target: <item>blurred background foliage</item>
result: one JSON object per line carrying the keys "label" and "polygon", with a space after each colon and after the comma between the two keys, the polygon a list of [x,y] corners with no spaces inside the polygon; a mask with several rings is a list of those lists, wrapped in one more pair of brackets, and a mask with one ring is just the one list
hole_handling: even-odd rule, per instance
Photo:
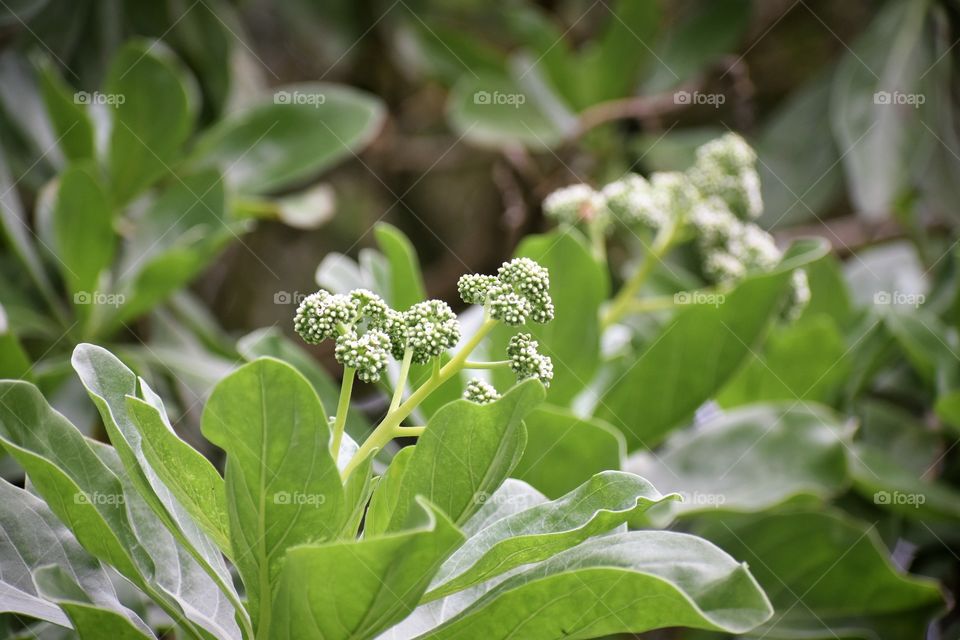
{"label": "blurred background foliage", "polygon": [[[79,339],[102,343],[158,381],[181,425],[195,423],[200,399],[240,358],[266,353],[304,359],[270,327],[289,333],[296,302],[317,287],[317,265],[324,261],[326,280],[345,284],[361,270],[341,253],[374,270],[387,257],[394,266],[418,254],[427,293],[454,302],[460,273],[494,270],[528,234],[547,229],[539,204],[553,189],[579,181],[599,186],[626,173],[686,169],[697,146],[733,129],[758,149],[765,209],[760,223],[783,242],[809,234],[823,236],[841,260],[809,268],[814,299],[803,323],[774,330],[763,352],[724,387],[705,390],[724,407],[794,399],[791,389],[810,386],[806,396],[861,418],[865,426],[851,459],[831,443],[817,459],[817,445],[849,437],[840,419],[823,419],[837,428],[792,444],[789,433],[773,434],[782,451],[802,448],[814,458],[814,478],[798,477],[784,496],[798,486],[872,522],[877,507],[864,499],[875,492],[910,488],[895,473],[934,468],[956,485],[955,437],[943,436],[959,424],[955,234],[960,190],[957,73],[960,4],[954,0],[567,0],[142,1],[130,0],[6,0],[0,3],[0,200],[5,248],[0,260],[1,377],[30,377],[77,424],[96,428],[98,418],[69,374],[69,352]],[[957,586],[957,537],[921,518],[955,524],[960,503],[953,489],[904,524],[891,517],[874,530],[844,513],[766,514],[690,523],[740,558],[784,530],[821,550],[866,542],[879,581],[893,574],[876,553],[881,536],[896,551],[893,561]],[[909,637],[930,614],[906,617],[878,606],[871,630],[830,637]],[[879,292],[927,295],[923,310],[878,319],[866,311]],[[697,446],[667,440],[663,455],[705,470],[718,445],[707,438]],[[768,591],[794,558],[787,552],[753,565]],[[614,279],[637,253],[629,239],[615,238],[608,250]],[[827,618],[835,594],[795,577],[792,588],[821,598],[810,612]],[[601,469],[619,464],[617,437],[604,432],[607,444],[594,460]],[[322,393],[335,398],[336,387],[312,360],[301,364]],[[748,430],[770,422],[760,411],[744,409],[731,428]],[[125,294],[121,305],[88,305],[77,293]],[[524,467],[526,478],[548,493],[562,493],[556,475],[540,477]],[[864,595],[835,626],[839,629],[875,604]],[[655,461],[636,459],[626,466],[659,481]],[[777,447],[748,452],[757,465],[773,467]],[[127,96],[114,110],[76,96]],[[842,569],[855,577],[863,566],[856,551]],[[766,497],[749,495],[744,510],[763,510]],[[945,638],[958,638],[955,616],[942,625]],[[322,104],[298,103],[294,95],[325,96]],[[834,559],[828,555],[809,560],[820,572]],[[793,612],[793,630],[816,623]],[[329,365],[333,355],[321,346],[311,354]],[[688,485],[710,488],[710,473]],[[891,467],[890,450],[906,458]]]}

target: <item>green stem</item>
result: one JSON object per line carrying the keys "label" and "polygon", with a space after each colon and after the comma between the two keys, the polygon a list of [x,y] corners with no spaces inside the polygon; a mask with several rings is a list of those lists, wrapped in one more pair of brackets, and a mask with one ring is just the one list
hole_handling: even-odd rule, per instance
{"label": "green stem", "polygon": [[676,304],[674,296],[660,296],[656,297],[651,297],[632,300],[629,306],[629,312],[636,314],[652,311],[656,311],[668,309],[674,307]]}
{"label": "green stem", "polygon": [[355,368],[344,367],[344,372],[333,431],[333,435],[331,445],[331,452],[335,461],[338,459],[350,401],[355,373]]}
{"label": "green stem", "polygon": [[438,368],[432,376],[395,409],[387,414],[383,420],[373,431],[341,473],[342,480],[346,481],[352,471],[375,449],[381,449],[391,440],[397,436],[397,430],[402,423],[427,396],[463,369],[468,357],[486,336],[496,325],[498,321],[487,318],[473,337],[444,365]]}
{"label": "green stem", "polygon": [[463,369],[476,369],[478,370],[493,369],[509,367],[511,362],[510,360],[490,361],[486,362],[478,361],[468,361],[470,360],[464,362]]}
{"label": "green stem", "polygon": [[672,247],[676,237],[677,225],[672,222],[668,222],[658,232],[652,247],[647,251],[641,264],[637,270],[622,287],[601,318],[601,328],[606,328],[618,322],[629,310],[634,299],[655,266]]}
{"label": "green stem", "polygon": [[395,431],[398,437],[416,437],[422,435],[422,434],[426,427],[424,426],[400,426],[395,429]]}
{"label": "green stem", "polygon": [[389,408],[388,413],[394,411],[401,403],[412,361],[413,354],[413,350],[407,347],[404,352],[401,367],[395,387],[391,403]]}

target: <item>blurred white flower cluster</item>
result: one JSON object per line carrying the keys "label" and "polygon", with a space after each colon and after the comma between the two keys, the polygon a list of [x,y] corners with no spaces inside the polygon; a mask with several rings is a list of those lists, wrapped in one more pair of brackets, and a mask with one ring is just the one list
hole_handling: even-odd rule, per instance
{"label": "blurred white flower cluster", "polygon": [[[756,153],[741,136],[729,133],[698,148],[694,165],[684,172],[655,172],[648,179],[636,174],[630,174],[597,190],[585,184],[570,185],[550,194],[543,202],[544,213],[558,222],[568,224],[586,223],[600,226],[610,233],[618,223],[632,227],[639,226],[658,233],[671,224],[677,238],[694,242],[700,257],[703,274],[710,284],[731,285],[750,273],[768,271],[780,263],[782,253],[772,236],[753,222],[762,212],[763,208]],[[793,309],[800,310],[810,296],[804,271],[795,271],[793,278]]]}

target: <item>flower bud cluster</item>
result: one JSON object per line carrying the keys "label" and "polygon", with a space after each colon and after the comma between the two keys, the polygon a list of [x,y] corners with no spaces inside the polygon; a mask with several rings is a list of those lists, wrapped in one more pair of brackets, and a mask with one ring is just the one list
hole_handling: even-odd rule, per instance
{"label": "flower bud cluster", "polygon": [[493,386],[482,380],[475,378],[469,381],[463,394],[464,399],[480,404],[488,404],[500,399],[502,397]]}
{"label": "flower bud cluster", "polygon": [[552,361],[549,357],[539,352],[539,344],[529,333],[521,333],[512,337],[508,343],[507,352],[511,369],[516,375],[518,381],[530,378],[537,378],[547,387],[552,381],[554,374]]}
{"label": "flower bud cluster", "polygon": [[754,219],[762,213],[762,200],[759,176],[756,169],[757,154],[743,138],[733,133],[729,133],[698,148],[694,167],[689,171],[690,179],[703,198],[717,197],[723,200],[738,217],[745,220]]}
{"label": "flower bud cluster", "polygon": [[607,215],[606,200],[602,194],[597,192],[587,184],[574,184],[557,190],[548,195],[543,202],[544,214],[562,223],[575,224],[585,221],[592,221]]}
{"label": "flower bud cluster", "polygon": [[443,301],[434,299],[418,303],[412,306],[405,312],[392,314],[387,324],[392,340],[394,357],[401,359],[406,348],[412,350],[412,362],[423,365],[456,345],[461,335],[460,324],[451,308]]}
{"label": "flower bud cluster", "polygon": [[490,316],[507,324],[516,326],[524,324],[528,319],[541,324],[549,322],[554,318],[555,310],[549,291],[549,271],[530,258],[517,258],[501,265],[496,276],[473,274],[462,276],[457,286],[464,301],[471,304],[481,304],[485,306]]}

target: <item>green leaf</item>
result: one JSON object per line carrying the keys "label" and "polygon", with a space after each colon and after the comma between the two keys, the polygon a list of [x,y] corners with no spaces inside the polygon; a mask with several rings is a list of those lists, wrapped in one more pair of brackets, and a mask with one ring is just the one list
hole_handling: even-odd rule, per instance
{"label": "green leaf", "polygon": [[[905,618],[918,609],[930,610],[941,605],[942,599],[935,582],[927,578],[905,575],[895,568],[874,527],[832,512],[800,512],[764,515],[739,521],[714,522],[703,532],[728,552],[747,561],[772,602],[778,615],[762,631],[775,638],[798,637],[797,631],[814,627],[822,631],[816,637],[836,637],[821,630],[852,617],[863,618],[886,615]],[[899,638],[881,633],[865,637]]]}
{"label": "green leaf", "polygon": [[768,619],[773,612],[761,589],[745,567],[707,541],[681,533],[646,531],[614,534],[593,539],[553,557],[502,582],[449,621],[419,637],[437,640],[468,638],[550,640],[561,637],[594,638],[623,632],[638,633],[665,627],[689,627],[743,634]]}
{"label": "green leaf", "polygon": [[99,606],[121,612],[140,627],[147,628],[135,613],[125,608],[118,599],[108,573],[95,558],[89,555],[43,501],[27,491],[0,480],[0,526],[5,542],[0,551],[0,611],[28,616],[68,627],[70,622],[61,610],[39,592],[32,576],[33,572],[48,563],[67,568],[88,598]]}
{"label": "green leaf", "polygon": [[678,432],[655,454],[642,452],[630,457],[625,468],[646,478],[662,489],[679,492],[685,500],[651,515],[656,522],[669,521],[671,516],[725,511],[759,512],[797,498],[821,500],[831,497],[845,487],[848,475],[844,441],[850,439],[842,421],[826,408],[798,403],[785,404],[755,405],[722,414],[700,425],[693,432]]}
{"label": "green leaf", "polygon": [[402,482],[412,456],[415,450],[415,446],[410,446],[402,449],[396,454],[384,473],[379,477],[371,498],[364,523],[364,536],[373,536],[385,534],[389,529],[390,521],[400,499]]}
{"label": "green leaf", "polygon": [[156,638],[138,619],[139,626],[126,616],[111,609],[103,607],[92,601],[85,591],[63,567],[58,565],[47,565],[36,570],[33,575],[36,584],[45,597],[56,602],[68,617],[80,639],[96,639],[106,637],[115,638],[119,640],[138,640]]}
{"label": "green leaf", "polygon": [[385,256],[389,264],[390,282],[389,293],[385,297],[389,305],[397,309],[402,310],[426,299],[426,291],[416,252],[408,238],[398,228],[380,221],[374,228],[374,232],[378,246]]}
{"label": "green leaf", "polygon": [[935,411],[937,415],[948,427],[952,428],[954,432],[960,434],[960,390],[953,390],[938,397],[935,407]]}
{"label": "green leaf", "polygon": [[[793,324],[779,327],[771,333],[761,352],[754,355],[717,395],[717,402],[726,407],[764,401],[779,400],[814,402],[828,402],[835,397],[846,378],[847,366],[845,359],[847,347],[834,321],[827,316],[822,315],[803,319]],[[810,350],[810,345],[818,345],[815,350]]]}
{"label": "green leaf", "polygon": [[225,173],[229,184],[242,193],[255,195],[278,191],[306,181],[360,150],[375,136],[384,119],[384,109],[378,98],[354,89],[327,83],[313,83],[286,86],[276,89],[271,99],[229,115],[203,134],[197,142],[189,162],[197,167],[216,167]]}
{"label": "green leaf", "polygon": [[106,192],[96,179],[90,168],[83,166],[74,166],[66,170],[59,179],[51,220],[55,253],[75,306],[81,317],[89,317],[92,306],[98,304],[96,296],[103,293],[98,290],[102,272],[111,266],[116,246],[116,236],[113,229],[113,211]]}
{"label": "green leaf", "polygon": [[[275,619],[268,637],[277,640],[311,637],[332,638],[371,638],[406,617],[414,608],[440,565],[464,540],[463,535],[444,513],[425,500],[418,498],[416,518],[401,532],[356,541],[294,547],[287,552],[274,608]],[[349,597],[343,589],[349,585]]]}
{"label": "green leaf", "polygon": [[209,461],[195,449],[178,437],[161,410],[141,399],[128,395],[126,399],[128,411],[142,437],[141,449],[149,465],[180,504],[225,555],[232,557],[229,537],[226,495],[223,479]]}
{"label": "green leaf", "polygon": [[[579,231],[571,228],[525,238],[514,255],[528,257],[547,267],[550,274],[550,292],[556,308],[555,320],[543,325],[529,324],[522,329],[532,334],[539,342],[543,352],[552,358],[556,374],[546,396],[553,404],[564,405],[591,382],[598,368],[600,356],[599,308],[606,298],[609,288],[606,267],[595,259],[586,240]],[[495,332],[493,340],[493,360],[504,356],[508,339],[517,331],[511,327],[501,327]],[[499,384],[508,386],[514,382],[514,375],[507,370],[494,377]]]}
{"label": "green leaf", "polygon": [[134,320],[193,279],[213,260],[227,242],[240,236],[246,223],[231,220],[226,211],[226,194],[221,175],[214,171],[205,171],[178,179],[164,190],[133,223],[133,231],[125,249],[119,270],[119,285],[125,297],[115,324]]}
{"label": "green leaf", "polygon": [[232,547],[237,566],[247,588],[249,608],[257,629],[269,628],[270,605],[284,554],[291,546],[333,539],[339,533],[345,499],[339,472],[329,450],[330,432],[325,409],[308,381],[291,366],[271,358],[261,358],[241,367],[221,381],[212,392],[202,415],[202,434],[227,453],[225,476]]}
{"label": "green leaf", "polygon": [[59,146],[67,158],[74,161],[94,158],[94,135],[92,122],[83,105],[78,104],[71,89],[59,76],[51,64],[42,64],[39,74],[40,87],[47,112],[59,142]]}
{"label": "green leaf", "polygon": [[30,360],[8,322],[8,318],[4,307],[0,304],[0,379],[30,379],[32,369]]}
{"label": "green leaf", "polygon": [[116,103],[112,108],[113,118],[108,149],[108,168],[114,200],[120,204],[126,203],[162,176],[172,172],[171,167],[177,161],[181,148],[192,128],[192,119],[187,88],[180,74],[174,54],[161,43],[156,41],[135,40],[126,44],[115,56],[108,73],[104,93]]}
{"label": "green leaf", "polygon": [[521,459],[513,473],[514,477],[524,480],[552,498],[558,497],[573,489],[595,474],[607,469],[620,469],[626,453],[626,446],[622,434],[610,425],[598,419],[586,419],[580,418],[568,410],[550,405],[544,405],[533,410],[525,417],[528,439],[527,446]]}
{"label": "green leaf", "polygon": [[647,481],[637,476],[617,471],[606,471],[596,475],[573,491],[555,501],[538,505],[496,521],[469,538],[444,565],[433,581],[433,587],[425,597],[425,601],[437,599],[490,579],[520,565],[538,562],[581,543],[591,537],[610,531],[653,506],[680,496],[663,496]]}
{"label": "green leaf", "polygon": [[714,2],[707,0],[695,4],[693,9],[683,16],[682,21],[667,30],[662,43],[654,48],[656,59],[652,64],[652,69],[643,86],[645,92],[654,93],[665,91],[698,74],[725,55],[733,51],[749,25],[752,12],[752,2],[748,0],[729,0],[725,2]]}
{"label": "green leaf", "polygon": [[778,268],[770,272],[747,278],[726,296],[723,303],[715,306],[695,305],[683,309],[664,327],[660,334],[629,368],[604,394],[595,414],[621,429],[626,437],[629,450],[654,447],[672,429],[690,417],[700,405],[718,391],[749,356],[764,333],[771,319],[779,310],[789,286],[792,271],[824,256],[828,247],[822,239],[796,242],[789,250]]}
{"label": "green leaf", "polygon": [[532,379],[517,385],[496,402],[484,405],[460,400],[445,405],[431,417],[413,452],[400,481],[399,493],[388,529],[395,532],[404,526],[418,496],[423,496],[441,509],[458,525],[466,521],[497,488],[515,467],[521,456],[526,442],[526,435],[522,420],[527,413],[543,400],[544,390],[540,382]]}
{"label": "green leaf", "polygon": [[[369,498],[373,489],[372,468],[376,452],[374,451],[369,454],[351,473],[344,486],[344,493],[345,515],[342,528],[338,537],[351,540],[355,539],[358,533],[365,514]],[[350,442],[351,446],[349,457],[341,455],[338,466],[341,471],[357,451],[359,447],[350,439],[348,434],[344,434],[343,444]]]}

